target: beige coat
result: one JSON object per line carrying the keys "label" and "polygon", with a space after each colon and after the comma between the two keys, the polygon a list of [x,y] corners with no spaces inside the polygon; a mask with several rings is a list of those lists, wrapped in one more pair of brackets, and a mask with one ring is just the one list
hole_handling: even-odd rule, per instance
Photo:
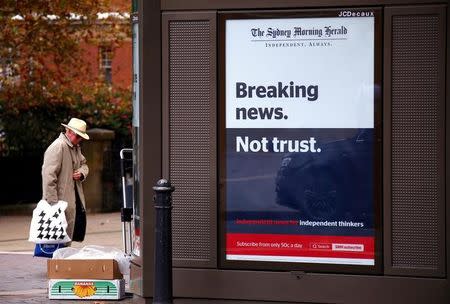
{"label": "beige coat", "polygon": [[66,218],[68,223],[67,232],[72,239],[75,218],[76,206],[75,185],[77,188],[81,202],[85,207],[85,200],[81,181],[74,181],[72,174],[76,169],[83,174],[85,180],[89,172],[85,157],[82,155],[80,147],[73,145],[63,132],[59,137],[48,147],[44,154],[42,173],[43,199],[49,202],[56,202],[60,200],[68,202],[68,206],[66,210]]}

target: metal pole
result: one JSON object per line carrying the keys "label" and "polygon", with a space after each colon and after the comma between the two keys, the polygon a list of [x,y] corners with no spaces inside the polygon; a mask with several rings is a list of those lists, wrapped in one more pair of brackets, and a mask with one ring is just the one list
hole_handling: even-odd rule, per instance
{"label": "metal pole", "polygon": [[[130,208],[128,206],[126,193],[126,176],[125,161],[127,160],[124,153],[128,153],[132,155],[134,149],[125,148],[120,151],[120,159],[122,182],[123,206],[121,209],[122,234],[123,242],[123,246],[125,254],[130,255],[132,251],[131,232],[131,224],[133,212],[133,204]],[[128,230],[126,229],[128,225]]]}
{"label": "metal pole", "polygon": [[171,219],[172,199],[171,194],[175,189],[168,180],[162,179],[157,182],[153,189],[155,193],[154,198],[156,219],[155,228],[155,239],[154,282],[154,291],[153,304],[172,304],[172,238]]}

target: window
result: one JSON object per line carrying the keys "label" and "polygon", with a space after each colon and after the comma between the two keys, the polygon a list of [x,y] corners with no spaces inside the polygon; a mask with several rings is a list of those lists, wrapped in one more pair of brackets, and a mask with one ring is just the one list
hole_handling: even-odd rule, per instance
{"label": "window", "polygon": [[100,56],[99,54],[100,61],[99,66],[101,75],[103,76],[105,81],[108,85],[112,85],[112,48],[109,46],[100,46],[99,48]]}

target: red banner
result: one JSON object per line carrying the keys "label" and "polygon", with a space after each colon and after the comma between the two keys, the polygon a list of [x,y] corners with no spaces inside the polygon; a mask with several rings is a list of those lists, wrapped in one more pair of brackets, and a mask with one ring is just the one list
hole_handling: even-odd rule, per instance
{"label": "red banner", "polygon": [[[260,260],[271,261],[269,257],[291,257],[326,258],[355,259],[364,260],[366,264],[373,264],[374,260],[374,237],[327,236],[313,235],[287,235],[265,234],[252,234],[228,233],[226,246],[227,250],[227,259],[240,260],[253,260],[250,256],[254,256],[256,260]],[[283,259],[276,259],[273,261],[283,261]],[[289,258],[285,261],[291,261]],[[322,260],[317,262],[323,262]]]}

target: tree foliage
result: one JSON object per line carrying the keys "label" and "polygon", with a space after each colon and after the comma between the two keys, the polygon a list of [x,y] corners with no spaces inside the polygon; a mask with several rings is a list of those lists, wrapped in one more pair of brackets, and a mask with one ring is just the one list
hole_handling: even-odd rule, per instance
{"label": "tree foliage", "polygon": [[128,126],[131,120],[131,93],[127,90],[108,86],[91,64],[97,60],[97,54],[91,54],[89,59],[89,46],[96,46],[106,44],[114,49],[131,37],[129,21],[125,14],[105,15],[112,10],[108,0],[79,0],[75,1],[63,0],[3,0],[0,10],[0,130],[9,152],[22,153],[29,151],[39,151],[46,147],[59,131],[60,122],[66,122],[72,117],[77,116],[86,120],[91,127],[102,127],[112,129],[125,136],[129,136]]}

